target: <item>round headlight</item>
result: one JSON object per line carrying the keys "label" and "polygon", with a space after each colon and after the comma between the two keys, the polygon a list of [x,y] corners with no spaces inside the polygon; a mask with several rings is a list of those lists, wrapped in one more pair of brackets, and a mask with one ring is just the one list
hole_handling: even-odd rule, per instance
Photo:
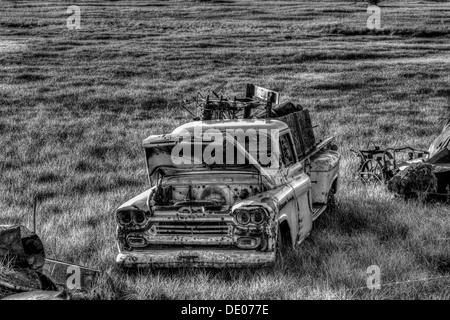
{"label": "round headlight", "polygon": [[265,218],[265,213],[263,209],[257,209],[251,211],[251,221],[256,224],[260,224],[264,222]]}
{"label": "round headlight", "polygon": [[119,211],[117,214],[118,220],[120,224],[127,225],[132,221],[131,213],[128,211]]}
{"label": "round headlight", "polygon": [[248,224],[251,220],[251,217],[249,212],[245,210],[238,210],[236,213],[236,220],[239,224],[244,225]]}
{"label": "round headlight", "polygon": [[145,220],[145,213],[141,211],[134,211],[133,214],[133,221],[137,224],[142,224]]}

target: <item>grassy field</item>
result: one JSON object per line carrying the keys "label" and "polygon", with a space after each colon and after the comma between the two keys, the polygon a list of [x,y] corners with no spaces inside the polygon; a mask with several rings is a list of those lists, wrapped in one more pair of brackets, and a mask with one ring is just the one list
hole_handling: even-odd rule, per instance
{"label": "grassy field", "polygon": [[[360,1],[221,0],[75,1],[0,1],[0,224],[22,223],[30,227],[33,197],[38,196],[38,233],[46,245],[47,256],[99,268],[110,274],[113,281],[102,275],[97,287],[84,297],[107,299],[450,299],[450,208],[448,204],[428,204],[396,198],[381,185],[363,185],[354,176],[358,161],[348,149],[365,147],[371,141],[382,146],[427,148],[450,115],[450,3],[446,1],[381,1],[383,31],[367,30],[367,3]],[[282,101],[293,100],[310,109],[319,136],[335,135],[342,154],[341,181],[336,210],[320,217],[315,223],[312,234],[296,252],[274,267],[254,270],[213,270],[205,269],[157,270],[126,274],[115,267],[114,208],[148,187],[141,141],[150,134],[167,133],[191,117],[179,107],[182,99],[213,88],[223,81],[228,81],[224,94],[243,94],[245,83],[249,82],[282,91]],[[375,292],[366,289],[366,268],[377,264],[381,270],[382,289]],[[73,3],[81,7],[81,30],[68,30],[66,8]],[[435,280],[391,284],[425,278]]]}

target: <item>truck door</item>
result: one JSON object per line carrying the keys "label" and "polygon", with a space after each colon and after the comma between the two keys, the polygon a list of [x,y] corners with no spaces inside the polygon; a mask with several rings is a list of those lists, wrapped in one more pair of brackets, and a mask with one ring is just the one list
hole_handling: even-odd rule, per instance
{"label": "truck door", "polygon": [[289,131],[288,132],[280,134],[280,145],[282,173],[286,176],[286,180],[292,188],[294,197],[294,200],[292,205],[293,211],[290,218],[291,236],[295,243],[302,241],[309,233],[312,227],[311,196],[311,183],[309,177],[304,172],[303,165],[298,160],[294,147],[292,137]]}

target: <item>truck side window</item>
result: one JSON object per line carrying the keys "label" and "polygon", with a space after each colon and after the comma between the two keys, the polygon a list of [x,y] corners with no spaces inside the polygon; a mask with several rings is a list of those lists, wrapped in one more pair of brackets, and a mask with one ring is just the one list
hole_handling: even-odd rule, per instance
{"label": "truck side window", "polygon": [[294,162],[294,158],[293,147],[291,139],[288,133],[287,133],[280,135],[280,139],[281,159],[283,164],[287,167],[293,164]]}

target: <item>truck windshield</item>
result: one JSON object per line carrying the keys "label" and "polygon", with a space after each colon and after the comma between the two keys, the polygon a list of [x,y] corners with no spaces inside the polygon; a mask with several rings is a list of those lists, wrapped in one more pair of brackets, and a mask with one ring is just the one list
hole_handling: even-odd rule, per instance
{"label": "truck windshield", "polygon": [[258,135],[256,136],[247,136],[241,139],[227,137],[223,139],[212,139],[212,141],[206,141],[184,140],[171,146],[157,146],[146,149],[146,156],[150,175],[158,167],[169,167],[175,169],[199,169],[197,170],[228,167],[237,168],[254,168],[255,166],[268,167],[277,167],[279,159],[278,142],[274,144],[269,135]]}

